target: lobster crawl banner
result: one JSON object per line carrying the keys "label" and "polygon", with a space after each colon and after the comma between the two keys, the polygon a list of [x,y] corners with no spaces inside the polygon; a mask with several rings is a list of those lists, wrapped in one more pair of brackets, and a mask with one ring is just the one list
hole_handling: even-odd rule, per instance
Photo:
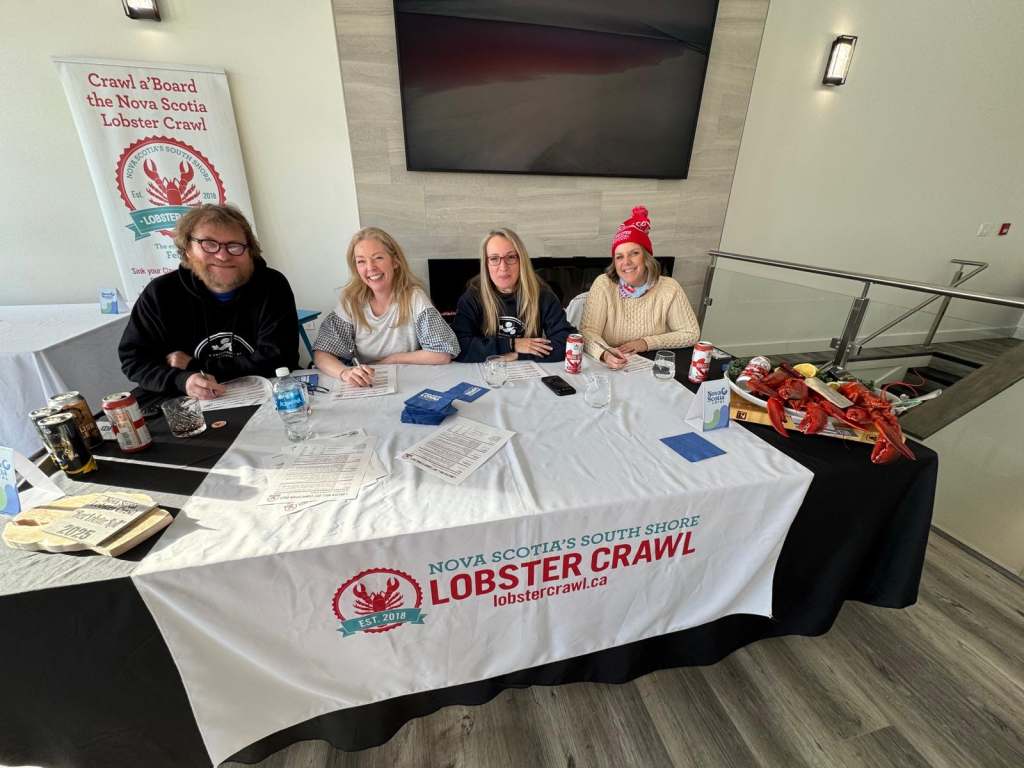
{"label": "lobster crawl banner", "polygon": [[191,205],[232,202],[252,221],[252,211],[228,84],[224,69],[77,58],[54,58],[80,138],[127,296],[132,302],[152,278],[176,269],[179,259],[171,237],[176,221]]}

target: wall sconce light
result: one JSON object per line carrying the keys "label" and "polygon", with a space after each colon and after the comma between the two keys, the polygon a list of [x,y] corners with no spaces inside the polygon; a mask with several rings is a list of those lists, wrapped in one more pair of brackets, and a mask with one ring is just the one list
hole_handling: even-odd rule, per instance
{"label": "wall sconce light", "polygon": [[129,18],[146,20],[161,21],[157,0],[122,0],[123,9],[125,13]]}
{"label": "wall sconce light", "polygon": [[831,50],[822,83],[824,85],[838,86],[845,83],[857,38],[856,36],[839,35],[832,44]]}

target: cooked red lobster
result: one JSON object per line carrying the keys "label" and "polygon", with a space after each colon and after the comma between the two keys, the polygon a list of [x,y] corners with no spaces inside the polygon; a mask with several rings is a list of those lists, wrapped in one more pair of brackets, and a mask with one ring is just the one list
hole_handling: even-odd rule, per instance
{"label": "cooked red lobster", "polygon": [[889,403],[884,399],[875,395],[858,381],[842,382],[838,391],[855,404],[843,410],[807,387],[803,375],[785,363],[772,373],[759,379],[751,378],[747,384],[749,390],[767,398],[767,409],[773,426],[778,433],[785,437],[789,436],[784,424],[786,407],[803,412],[804,416],[797,429],[805,434],[814,434],[822,430],[830,416],[851,427],[861,430],[876,429],[879,435],[870,456],[872,462],[878,464],[892,463],[901,455],[913,460],[915,456],[906,444],[897,419]]}

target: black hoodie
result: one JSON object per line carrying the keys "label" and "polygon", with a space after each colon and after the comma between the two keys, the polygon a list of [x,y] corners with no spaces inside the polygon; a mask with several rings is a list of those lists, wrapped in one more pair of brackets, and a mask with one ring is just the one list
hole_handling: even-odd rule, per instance
{"label": "black hoodie", "polygon": [[[501,301],[500,313],[497,319],[497,336],[483,336],[483,326],[484,312],[479,290],[479,278],[475,278],[458,302],[455,318],[452,322],[461,350],[456,360],[460,362],[483,362],[488,356],[513,352],[515,340],[525,335],[524,323],[518,316],[518,300],[516,294],[499,294]],[[552,351],[546,356],[519,354],[518,359],[546,362],[557,362],[564,359],[566,338],[577,330],[567,321],[565,313],[553,291],[542,282],[539,297],[540,335],[552,343]]]}
{"label": "black hoodie", "polygon": [[[124,375],[147,391],[166,393],[184,392],[187,379],[196,372],[204,371],[222,382],[244,375],[274,376],[275,369],[282,366],[294,369],[298,366],[298,328],[295,301],[286,277],[260,260],[255,263],[252,277],[227,301],[220,302],[190,270],[180,266],[177,271],[152,279],[136,302],[118,349]],[[166,355],[180,350],[192,357],[186,371],[167,365]]]}

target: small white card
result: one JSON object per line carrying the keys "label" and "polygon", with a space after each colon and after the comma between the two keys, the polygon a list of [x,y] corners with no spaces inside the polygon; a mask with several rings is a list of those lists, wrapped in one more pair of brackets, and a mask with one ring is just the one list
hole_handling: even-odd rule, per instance
{"label": "small white card", "polygon": [[112,494],[103,494],[98,498],[84,506],[77,509],[73,514],[55,521],[44,527],[43,531],[82,543],[87,548],[95,547],[115,535],[133,522],[147,513],[156,506],[152,503],[147,504]]}
{"label": "small white card", "polygon": [[99,292],[100,304],[100,310],[102,314],[119,314],[127,311],[127,304],[125,300],[118,289],[108,288],[101,288]]}
{"label": "small white card", "polygon": [[730,424],[730,414],[729,410],[730,390],[727,381],[723,380],[703,381],[690,404],[684,420],[695,426],[699,425],[702,431],[710,431],[722,428],[728,428]]}
{"label": "small white card", "polygon": [[6,515],[13,516],[18,514],[21,509],[17,487],[14,453],[11,448],[0,446],[0,515]]}

